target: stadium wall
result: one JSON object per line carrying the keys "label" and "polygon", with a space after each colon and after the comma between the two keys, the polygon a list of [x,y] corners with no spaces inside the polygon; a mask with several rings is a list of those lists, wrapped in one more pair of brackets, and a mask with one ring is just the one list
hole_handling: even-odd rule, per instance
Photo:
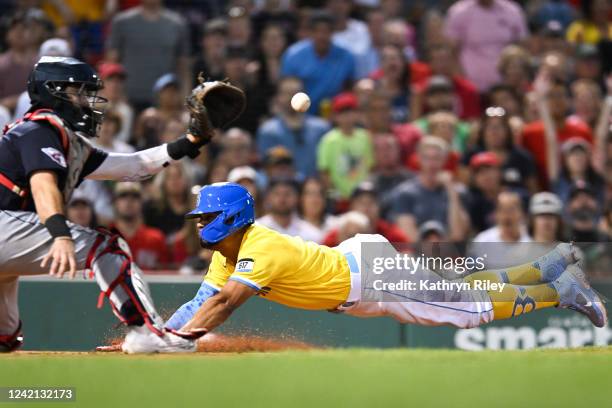
{"label": "stadium wall", "polygon": [[[380,348],[401,347],[481,349],[512,349],[542,347],[578,347],[588,345],[612,345],[612,329],[608,327],[600,329],[594,327],[583,317],[565,310],[547,310],[469,330],[459,330],[448,327],[424,327],[400,324],[389,318],[360,319],[331,313],[295,310],[255,297],[236,312],[220,332],[228,334],[244,334],[304,341],[318,346],[339,347],[375,347]],[[95,309],[99,292],[93,281],[58,281],[39,277],[23,279],[20,283],[20,310],[24,326],[26,350],[90,350],[121,335],[121,330],[114,329],[118,324],[106,302],[102,310]],[[199,280],[177,282],[175,277],[170,278],[155,276],[150,278],[152,294],[162,315],[169,316],[173,310],[193,295],[199,286]],[[612,283],[593,285],[608,298],[612,297]]]}

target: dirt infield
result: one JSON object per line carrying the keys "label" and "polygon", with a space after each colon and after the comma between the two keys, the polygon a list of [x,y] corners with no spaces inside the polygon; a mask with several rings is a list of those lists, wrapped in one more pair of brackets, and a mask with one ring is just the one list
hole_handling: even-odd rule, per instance
{"label": "dirt infield", "polygon": [[[310,350],[320,348],[307,343],[292,339],[282,339],[248,335],[235,335],[231,336],[211,333],[203,337],[198,342],[197,351],[205,353],[234,353],[257,352],[269,352],[291,350]],[[103,352],[121,352],[122,337],[110,340],[109,345],[98,347],[96,351]]]}

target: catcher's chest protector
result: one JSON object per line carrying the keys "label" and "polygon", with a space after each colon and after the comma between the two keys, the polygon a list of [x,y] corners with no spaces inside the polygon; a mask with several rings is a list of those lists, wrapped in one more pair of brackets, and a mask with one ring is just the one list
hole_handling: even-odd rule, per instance
{"label": "catcher's chest protector", "polygon": [[80,179],[80,175],[89,156],[93,148],[87,138],[73,131],[65,125],[63,120],[50,110],[45,109],[41,109],[26,115],[22,121],[15,123],[16,125],[22,122],[31,121],[43,121],[48,123],[58,131],[64,151],[66,152],[66,158],[67,174],[64,187],[62,192],[65,204],[69,202],[72,195],[79,183]]}

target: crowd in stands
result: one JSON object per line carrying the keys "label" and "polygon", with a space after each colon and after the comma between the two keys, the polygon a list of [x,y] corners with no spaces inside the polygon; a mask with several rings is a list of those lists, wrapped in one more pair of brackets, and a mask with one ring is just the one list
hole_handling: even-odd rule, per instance
{"label": "crowd in stands", "polygon": [[[85,181],[69,202],[67,216],[80,225],[114,227],[128,240],[137,264],[146,269],[173,269],[192,274],[205,270],[210,254],[200,248],[195,225],[182,217],[193,207],[198,185],[226,181],[241,183],[256,199],[257,222],[279,231],[331,246],[358,233],[378,233],[395,243],[438,242],[609,242],[612,234],[612,0],[193,0],[0,0],[2,15],[0,50],[0,126],[17,119],[30,108],[25,86],[30,70],[41,55],[74,56],[95,66],[106,86],[100,95],[108,99],[106,117],[93,144],[106,151],[131,152],[171,141],[185,133],[188,117],[183,98],[201,79],[228,80],[246,92],[248,107],[229,129],[220,130],[198,158],[174,163],[156,177],[142,183]],[[295,112],[290,105],[291,96],[300,91],[309,94],[312,104],[306,113]]]}

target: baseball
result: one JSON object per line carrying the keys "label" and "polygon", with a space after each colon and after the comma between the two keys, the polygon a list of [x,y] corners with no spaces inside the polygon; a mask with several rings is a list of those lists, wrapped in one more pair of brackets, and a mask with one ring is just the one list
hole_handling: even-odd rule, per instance
{"label": "baseball", "polygon": [[302,92],[299,92],[294,95],[291,100],[291,105],[294,110],[298,112],[304,112],[309,109],[311,103],[310,99],[308,95]]}

